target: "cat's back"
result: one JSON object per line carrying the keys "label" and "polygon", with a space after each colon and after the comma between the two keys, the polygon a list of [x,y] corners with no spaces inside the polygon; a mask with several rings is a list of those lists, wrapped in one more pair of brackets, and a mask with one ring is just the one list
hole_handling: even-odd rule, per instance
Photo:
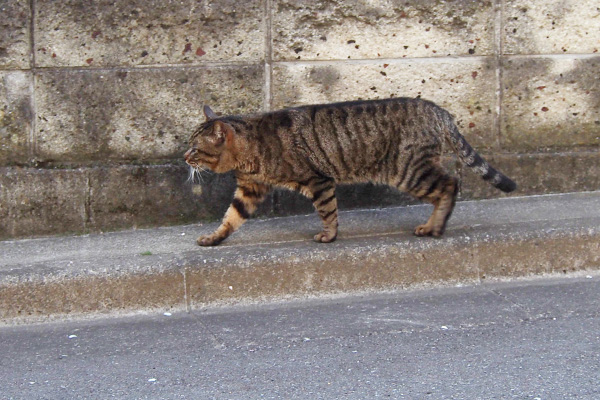
{"label": "cat's back", "polygon": [[398,151],[401,142],[405,143],[435,141],[435,137],[426,134],[424,138],[422,133],[431,130],[432,121],[445,111],[429,101],[412,98],[391,98],[393,99],[356,101],[305,106],[294,109],[304,114],[310,121],[311,129],[303,129],[300,133],[305,144],[314,155],[323,170],[328,172],[328,174],[341,180],[353,180],[365,176],[388,156],[391,151]]}
{"label": "cat's back", "polygon": [[366,137],[372,136],[381,138],[402,131],[407,131],[411,128],[416,128],[420,125],[430,123],[433,119],[446,113],[446,111],[432,102],[419,98],[411,98],[401,97],[377,100],[363,100],[304,106],[296,109],[302,110],[309,115],[316,131],[321,136],[330,134],[340,136],[344,134],[359,134]]}

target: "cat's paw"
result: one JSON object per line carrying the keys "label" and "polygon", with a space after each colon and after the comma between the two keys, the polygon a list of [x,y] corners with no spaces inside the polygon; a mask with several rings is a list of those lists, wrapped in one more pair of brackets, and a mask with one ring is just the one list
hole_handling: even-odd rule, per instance
{"label": "cat's paw", "polygon": [[431,226],[427,224],[423,224],[416,227],[414,231],[414,235],[421,237],[424,236],[430,236],[433,234],[433,230]]}
{"label": "cat's paw", "polygon": [[424,236],[429,236],[438,237],[442,236],[443,232],[444,231],[434,229],[433,227],[427,224],[423,224],[416,227],[414,231],[414,235],[421,237]]}
{"label": "cat's paw", "polygon": [[204,235],[199,237],[198,236],[197,243],[199,246],[215,246],[222,242],[223,239],[218,237],[214,235]]}
{"label": "cat's paw", "polygon": [[323,231],[315,235],[313,239],[317,242],[320,243],[329,243],[335,241],[336,237],[337,237],[337,233]]}

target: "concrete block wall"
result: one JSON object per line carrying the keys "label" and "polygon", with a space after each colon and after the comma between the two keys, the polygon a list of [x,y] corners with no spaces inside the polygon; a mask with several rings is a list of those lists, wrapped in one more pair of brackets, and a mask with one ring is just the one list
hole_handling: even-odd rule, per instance
{"label": "concrete block wall", "polygon": [[[470,0],[355,0],[250,0],[246,1],[82,0],[0,0],[0,238],[76,233],[219,219],[233,194],[233,177],[206,175],[202,187],[186,184],[187,170],[181,160],[189,134],[202,119],[201,106],[209,103],[217,112],[239,114],[310,103],[416,95],[435,101],[455,114],[464,135],[485,156],[519,183],[518,195],[600,189],[600,28],[600,8],[596,1]],[[402,204],[412,200],[387,188],[368,184],[339,189],[341,208]],[[310,212],[311,203],[293,194],[277,191],[261,206],[261,215]],[[464,179],[460,197],[467,200],[501,195],[448,158],[447,163]]]}

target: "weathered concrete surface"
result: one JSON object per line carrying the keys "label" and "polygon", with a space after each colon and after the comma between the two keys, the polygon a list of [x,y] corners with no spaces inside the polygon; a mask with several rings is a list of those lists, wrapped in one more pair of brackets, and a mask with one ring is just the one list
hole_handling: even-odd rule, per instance
{"label": "weathered concrete surface", "polygon": [[0,175],[0,208],[4,210],[0,215],[0,236],[5,237],[31,235],[39,236],[53,234],[58,230],[68,233],[77,233],[82,231],[84,227],[86,196],[86,174],[82,169],[62,170],[42,170],[2,168]]}
{"label": "weathered concrete surface", "polygon": [[492,55],[494,44],[494,5],[492,1],[445,1],[431,0],[415,2],[400,2],[391,0],[346,2],[337,0],[317,1],[274,0],[273,5],[273,52],[275,60],[310,60],[396,58],[459,55]]}
{"label": "weathered concrete surface", "polygon": [[216,111],[227,113],[241,113],[259,109],[262,105],[262,66],[229,67],[164,69],[45,71],[38,74],[36,82],[36,104],[38,119],[36,126],[37,158],[44,161],[67,161],[148,160],[181,158],[186,149],[188,137],[198,125],[205,120],[202,111],[202,104],[212,104]]}
{"label": "weathered concrete surface", "polygon": [[200,248],[195,245],[195,236],[212,231],[217,225],[185,226],[74,237],[38,239],[0,242],[2,261],[0,272],[0,316],[4,322],[44,320],[49,317],[148,308],[194,309],[210,304],[237,303],[242,301],[357,291],[391,289],[432,282],[478,281],[491,277],[512,277],[536,274],[600,268],[600,192],[570,194],[458,203],[446,235],[440,240],[412,237],[412,228],[427,219],[431,207],[424,206],[343,212],[340,216],[340,234],[337,242],[327,245],[314,243],[310,238],[321,227],[317,215],[251,221],[222,245],[214,248]]}
{"label": "weathered concrete surface", "polygon": [[588,272],[557,277],[414,290],[279,303],[269,305],[219,308],[163,315],[164,310],[144,315],[0,328],[0,376],[0,389],[6,399],[124,398],[155,399],[193,398],[198,399],[424,399],[571,399],[596,400],[600,394],[597,377],[600,373],[599,335],[600,329],[600,273]]}
{"label": "weathered concrete surface", "polygon": [[[233,188],[224,177],[213,175],[207,186],[211,188],[201,195],[194,195],[192,185],[186,183],[185,167],[179,165],[163,166],[125,166],[93,169],[88,171],[89,181],[88,220],[86,226],[87,231],[100,231],[108,225],[113,229],[121,229],[133,227],[147,227],[176,222],[187,223],[199,219],[213,219],[217,213],[223,213],[231,199]],[[207,197],[216,202],[208,201]]]}
{"label": "weathered concrete surface", "polygon": [[503,78],[504,93],[502,127],[503,148],[511,152],[529,152],[542,149],[554,149],[575,148],[583,146],[600,146],[600,88],[597,83],[600,72],[600,55],[586,58],[562,58],[558,59],[540,58],[516,58],[506,60]]}
{"label": "weathered concrete surface", "polygon": [[[518,183],[518,188],[512,195],[542,194],[557,193],[564,191],[576,192],[581,191],[594,191],[600,189],[600,153],[593,150],[584,152],[567,152],[555,154],[551,153],[515,154],[483,155],[489,162]],[[472,172],[467,166],[462,168],[461,197],[467,199],[493,198],[498,196],[498,191]]]}
{"label": "weathered concrete surface", "polygon": [[[162,224],[187,223],[200,219],[213,220],[221,217],[230,203],[236,185],[231,175],[209,175],[203,178],[203,187],[187,183],[188,169],[182,165],[124,166],[71,169],[52,169],[48,170],[0,168],[0,238],[27,236],[38,237],[60,232],[78,234],[103,231],[108,227],[114,230],[129,228],[143,228]],[[270,215],[272,207],[271,202],[267,201],[261,210],[262,215]]]}
{"label": "weathered concrete surface", "polygon": [[30,67],[30,13],[30,2],[26,0],[2,0],[0,3],[0,69],[25,69]]}
{"label": "weathered concrete surface", "polygon": [[0,166],[8,165],[17,163],[24,164],[29,161],[29,146],[30,140],[32,111],[31,90],[32,77],[30,73],[22,71],[0,71]]}
{"label": "weathered concrete surface", "polygon": [[92,3],[82,0],[71,0],[59,2],[48,0],[36,0],[36,65],[44,67],[67,66],[122,66],[164,64],[200,64],[207,61],[245,62],[263,60],[265,52],[264,9],[262,0],[238,1],[232,0],[204,1],[186,0],[182,1],[142,0],[96,1]]}
{"label": "weathered concrete surface", "polygon": [[506,54],[565,54],[572,53],[576,54],[597,53],[600,49],[600,43],[598,36],[598,19],[600,12],[597,2],[591,1],[565,0],[551,0],[533,3],[527,0],[505,0],[503,14],[503,30],[504,50]]}

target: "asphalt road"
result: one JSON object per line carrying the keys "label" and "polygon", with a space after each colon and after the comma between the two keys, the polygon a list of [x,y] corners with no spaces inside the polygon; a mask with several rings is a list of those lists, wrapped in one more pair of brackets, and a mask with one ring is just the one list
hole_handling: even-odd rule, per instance
{"label": "asphalt road", "polygon": [[600,399],[600,275],[594,273],[588,276],[549,278],[463,287],[439,288],[265,305],[204,310],[167,316],[159,314],[0,328],[0,399],[19,399],[370,399],[374,398],[413,399]]}

